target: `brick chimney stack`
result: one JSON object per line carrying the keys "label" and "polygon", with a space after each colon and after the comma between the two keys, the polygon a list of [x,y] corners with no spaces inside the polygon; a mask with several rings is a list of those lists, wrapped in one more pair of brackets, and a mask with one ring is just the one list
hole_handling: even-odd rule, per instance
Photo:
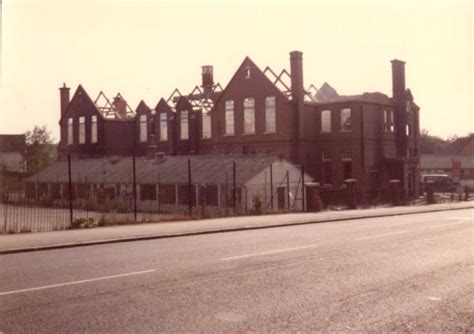
{"label": "brick chimney stack", "polygon": [[60,103],[61,117],[63,117],[70,102],[70,93],[69,95],[70,88],[65,86],[67,85],[64,83],[63,82],[63,86],[59,88],[60,92]]}
{"label": "brick chimney stack", "polygon": [[392,88],[393,94],[392,98],[397,107],[395,122],[395,127],[397,142],[397,156],[402,157],[407,157],[407,142],[406,127],[407,121],[406,98],[405,68],[405,62],[400,60],[395,59],[391,61],[392,67]]}
{"label": "brick chimney stack", "polygon": [[303,65],[302,52],[298,51],[291,51],[290,54],[291,83],[291,88],[292,100],[295,106],[295,139],[298,140],[302,137],[303,133],[304,117],[303,119],[304,105],[304,94],[303,69]]}
{"label": "brick chimney stack", "polygon": [[209,65],[204,65],[206,66],[202,66],[202,82],[203,92],[206,97],[208,97],[212,91],[213,85],[214,85],[213,76],[213,66]]}

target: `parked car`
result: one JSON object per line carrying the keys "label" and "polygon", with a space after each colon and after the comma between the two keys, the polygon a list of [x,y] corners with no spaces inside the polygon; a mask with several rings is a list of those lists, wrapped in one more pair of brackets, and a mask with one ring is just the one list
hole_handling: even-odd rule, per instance
{"label": "parked car", "polygon": [[459,182],[455,182],[452,177],[446,174],[425,174],[427,175],[422,175],[422,184],[424,189],[426,189],[426,184],[428,181],[432,181],[432,185],[434,193],[435,192],[452,192],[456,191],[456,187],[459,186]]}

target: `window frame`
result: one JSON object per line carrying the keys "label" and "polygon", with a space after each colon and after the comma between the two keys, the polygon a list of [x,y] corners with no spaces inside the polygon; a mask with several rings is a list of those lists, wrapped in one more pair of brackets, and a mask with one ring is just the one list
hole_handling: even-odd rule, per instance
{"label": "window frame", "polygon": [[74,143],[74,118],[70,117],[67,120],[67,145],[73,145]]}
{"label": "window frame", "polygon": [[[235,104],[234,100],[226,100],[224,103],[224,135],[227,136],[231,136],[235,135]],[[231,128],[232,132],[229,131]]]}
{"label": "window frame", "polygon": [[[202,112],[201,117],[202,130],[202,134],[201,135],[202,139],[211,139],[212,137],[212,125],[211,114],[206,112]],[[206,126],[204,125],[207,124]],[[205,130],[206,128],[206,132]]]}
{"label": "window frame", "polygon": [[[343,108],[340,110],[341,122],[341,132],[351,132],[352,130],[352,112],[351,108]],[[346,120],[345,118],[347,118],[343,115],[348,111],[349,116]]]}
{"label": "window frame", "polygon": [[160,112],[159,115],[159,128],[160,132],[159,137],[159,141],[161,141],[163,142],[168,140],[168,116],[166,112]]}
{"label": "window frame", "polygon": [[[180,113],[180,140],[189,140],[189,111],[187,110],[181,110]],[[185,129],[187,131],[182,131]],[[183,135],[185,134],[186,136]]]}
{"label": "window frame", "polygon": [[[265,98],[265,133],[268,134],[276,133],[276,97],[274,96],[268,96],[266,97]],[[271,104],[270,101],[274,101]]]}
{"label": "window frame", "polygon": [[[243,120],[243,134],[246,135],[251,135],[255,134],[256,127],[255,120],[255,99],[252,97],[248,97],[244,99],[243,104],[243,111],[244,115]],[[250,126],[247,130],[247,125],[251,125]]]}
{"label": "window frame", "polygon": [[98,142],[98,124],[97,115],[92,115],[91,118],[91,143],[95,144],[96,143]]}
{"label": "window frame", "polygon": [[141,114],[139,117],[139,139],[140,143],[146,143],[148,138],[148,132],[147,115],[145,114]]}
{"label": "window frame", "polygon": [[[323,133],[332,133],[332,111],[328,109],[321,111],[321,128],[320,132]],[[324,119],[325,121],[324,115],[328,115],[328,126],[325,127],[324,124],[325,124]],[[327,128],[329,129],[326,129]]]}

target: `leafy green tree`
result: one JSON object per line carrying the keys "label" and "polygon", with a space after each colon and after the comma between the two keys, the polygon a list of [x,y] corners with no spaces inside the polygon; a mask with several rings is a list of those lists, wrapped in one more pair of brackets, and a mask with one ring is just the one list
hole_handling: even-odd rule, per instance
{"label": "leafy green tree", "polygon": [[35,173],[47,167],[56,161],[57,155],[57,145],[53,143],[53,140],[50,132],[45,125],[41,126],[35,126],[33,130],[25,132],[26,142],[26,153],[25,155],[27,168],[27,173]]}

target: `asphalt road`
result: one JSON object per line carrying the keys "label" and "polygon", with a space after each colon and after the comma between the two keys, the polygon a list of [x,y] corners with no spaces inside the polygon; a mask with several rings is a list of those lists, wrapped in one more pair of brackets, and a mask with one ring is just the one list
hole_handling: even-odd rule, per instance
{"label": "asphalt road", "polygon": [[473,209],[289,227],[114,244],[0,256],[0,332],[11,333],[17,332],[48,333],[82,332],[257,331],[302,331],[345,332],[418,331],[435,332],[458,331],[465,332],[474,331],[474,240]]}

